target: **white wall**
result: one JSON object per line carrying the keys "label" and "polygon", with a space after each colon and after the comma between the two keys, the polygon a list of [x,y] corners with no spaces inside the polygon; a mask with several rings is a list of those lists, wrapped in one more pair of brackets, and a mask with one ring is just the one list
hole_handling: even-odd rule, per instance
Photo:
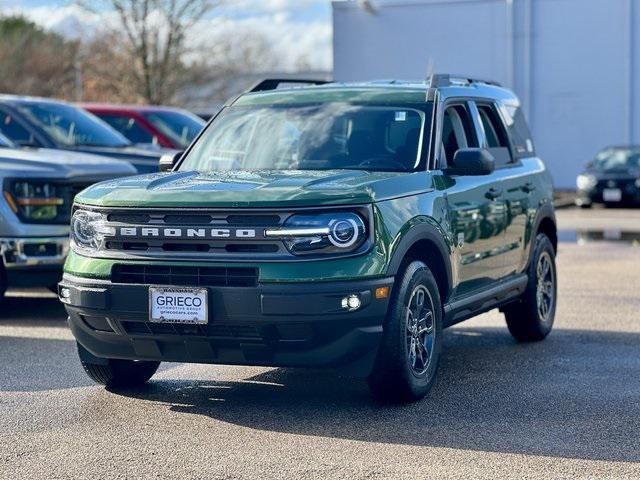
{"label": "white wall", "polygon": [[606,145],[632,143],[640,138],[640,94],[635,93],[640,86],[640,33],[634,32],[633,25],[640,25],[640,1],[634,0],[370,0],[376,13],[370,13],[356,2],[334,1],[334,78],[343,81],[390,78],[423,79],[429,71],[461,73],[495,79],[515,90],[523,101],[539,152],[553,173],[556,185],[561,188],[572,188],[580,168]]}

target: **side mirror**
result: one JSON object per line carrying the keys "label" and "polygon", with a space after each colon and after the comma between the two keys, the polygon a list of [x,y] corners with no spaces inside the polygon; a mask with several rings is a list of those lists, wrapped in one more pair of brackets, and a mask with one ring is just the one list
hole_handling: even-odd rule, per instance
{"label": "side mirror", "polygon": [[453,165],[447,169],[447,173],[455,175],[474,176],[488,175],[494,172],[495,168],[495,158],[487,149],[477,148],[468,148],[464,149],[459,149],[454,156]]}
{"label": "side mirror", "polygon": [[182,151],[179,152],[166,154],[162,155],[159,161],[159,172],[167,172],[172,171],[174,167],[178,161],[181,157],[183,153]]}

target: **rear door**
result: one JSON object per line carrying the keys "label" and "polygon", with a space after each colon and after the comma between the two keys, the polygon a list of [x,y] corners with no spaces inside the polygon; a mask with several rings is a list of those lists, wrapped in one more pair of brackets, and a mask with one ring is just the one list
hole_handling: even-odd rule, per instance
{"label": "rear door", "polygon": [[454,155],[458,149],[479,147],[480,130],[472,115],[475,107],[473,103],[464,101],[454,102],[449,101],[445,105],[442,121],[439,159],[441,168],[444,173],[443,180],[446,188],[452,230],[456,253],[458,285],[455,292],[456,296],[486,287],[504,276],[504,261],[501,255],[504,249],[505,207],[500,186],[496,184],[493,175],[469,176],[447,174],[446,166],[453,166]]}

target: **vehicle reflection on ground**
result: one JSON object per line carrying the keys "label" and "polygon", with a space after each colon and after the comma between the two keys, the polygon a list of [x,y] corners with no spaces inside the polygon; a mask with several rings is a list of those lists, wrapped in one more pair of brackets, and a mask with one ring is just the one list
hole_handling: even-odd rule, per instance
{"label": "vehicle reflection on ground", "polygon": [[626,243],[635,246],[640,246],[640,231],[626,231],[615,229],[606,229],[602,230],[560,230],[558,236],[560,242],[576,243],[579,245],[596,242],[607,242]]}

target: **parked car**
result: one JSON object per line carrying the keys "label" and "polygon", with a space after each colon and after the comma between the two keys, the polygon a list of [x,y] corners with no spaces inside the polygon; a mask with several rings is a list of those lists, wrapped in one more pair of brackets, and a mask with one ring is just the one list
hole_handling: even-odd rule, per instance
{"label": "parked car", "polygon": [[82,109],[61,101],[41,98],[3,95],[0,98],[0,132],[20,146],[67,150],[95,154],[128,161],[133,165],[139,173],[157,172],[159,159],[165,151],[151,151],[134,147],[131,142],[104,122]]}
{"label": "parked car", "polygon": [[118,131],[136,145],[152,144],[167,148],[182,150],[186,149],[206,124],[202,119],[185,110],[176,108],[156,106],[134,106],[103,104],[81,104],[80,106],[100,118]]}
{"label": "parked car", "polygon": [[374,396],[387,400],[408,401],[423,397],[433,385],[443,344],[442,329],[489,310],[500,307],[512,335],[519,341],[541,341],[551,332],[556,308],[556,230],[550,174],[536,154],[518,99],[511,91],[486,82],[439,75],[424,83],[327,84],[275,90],[274,82],[265,82],[229,103],[184,155],[160,161],[164,174],[140,176],[93,186],[75,198],[70,252],[59,292],[69,314],[84,369],[92,379],[111,388],[140,384],[152,377],[161,361],[195,362],[290,367],[335,367],[349,374],[367,377]]}
{"label": "parked car", "polygon": [[577,195],[576,204],[583,208],[589,208],[596,203],[614,206],[640,206],[640,146],[613,146],[605,149],[598,153],[595,159],[587,165],[585,171],[577,177]]}
{"label": "parked car", "polygon": [[0,201],[0,301],[8,287],[35,287],[42,286],[55,289],[62,276],[62,266],[68,250],[69,224],[74,195],[94,182],[135,174],[136,170],[127,162],[85,154],[55,150],[30,150],[20,149],[4,136],[0,135],[0,184],[2,188],[2,197]]}

